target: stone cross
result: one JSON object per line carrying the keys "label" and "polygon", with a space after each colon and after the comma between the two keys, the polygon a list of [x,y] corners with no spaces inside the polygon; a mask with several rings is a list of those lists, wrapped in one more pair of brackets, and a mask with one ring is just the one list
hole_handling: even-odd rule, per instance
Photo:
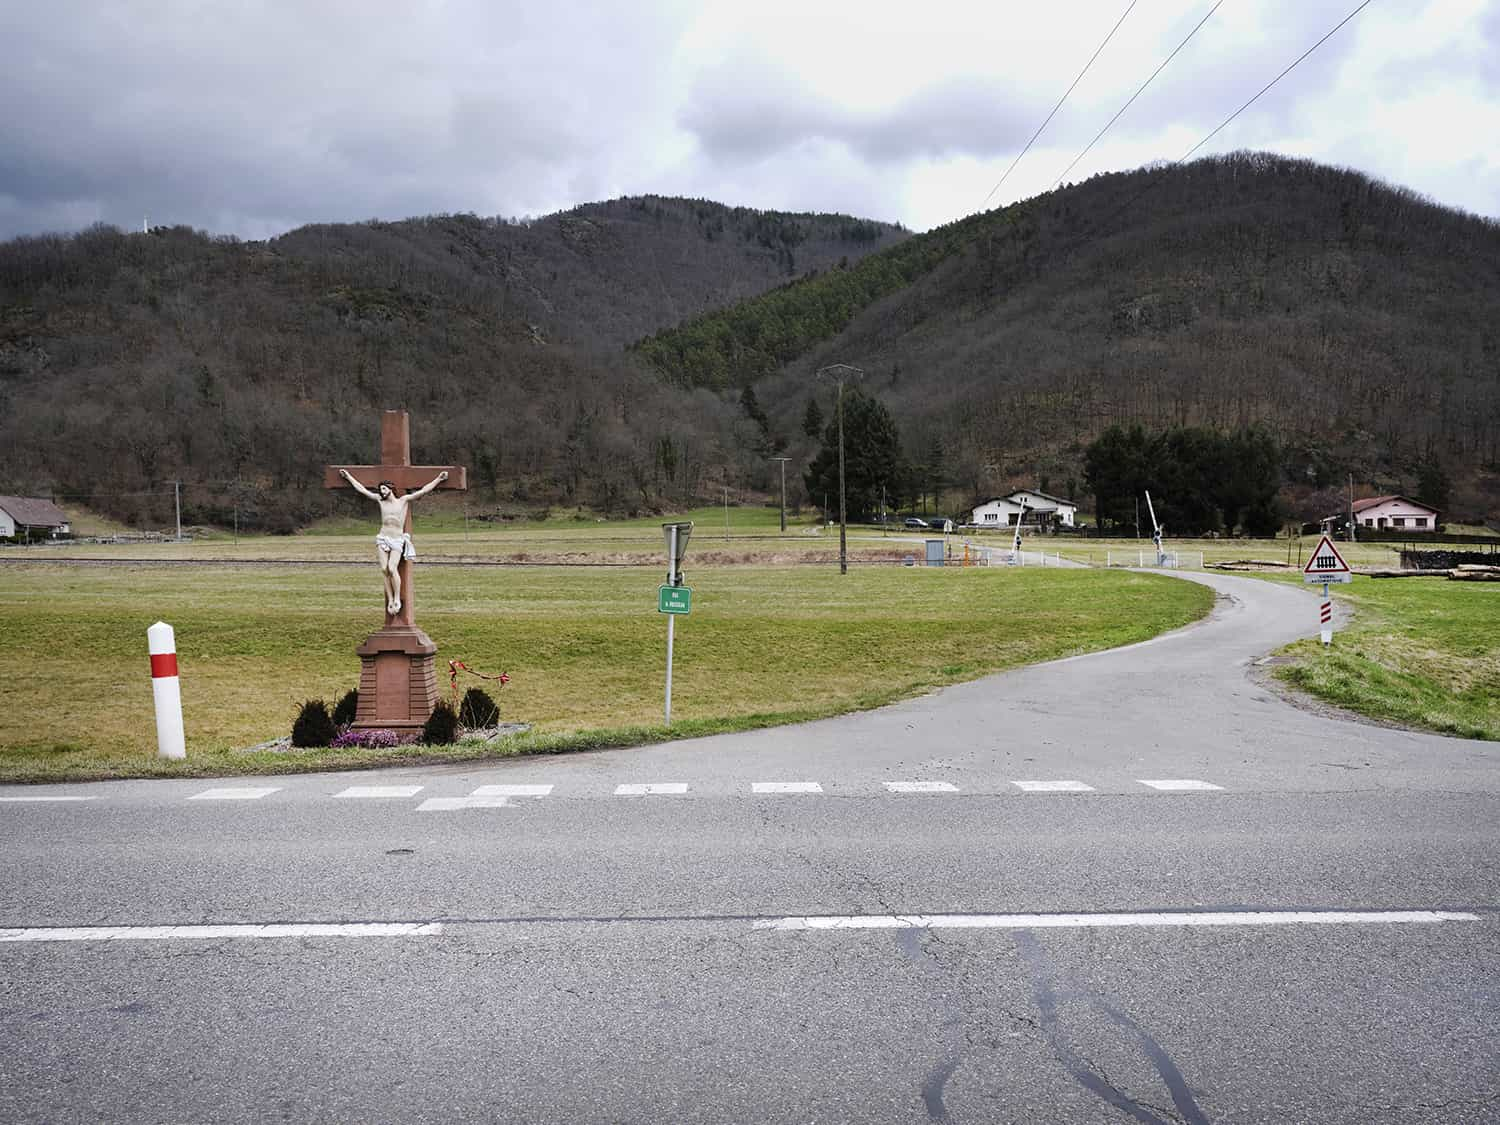
{"label": "stone cross", "polygon": [[[403,558],[399,565],[401,608],[397,614],[385,613],[385,624],[356,649],[362,663],[355,728],[421,729],[437,701],[434,659],[437,649],[428,636],[414,624],[411,561]],[[381,480],[387,480],[405,492],[423,486],[445,470],[449,475],[439,488],[465,490],[467,473],[463,466],[414,466],[410,464],[409,418],[405,411],[385,411],[382,418],[380,465],[327,466],[324,486],[335,490],[349,487],[339,472],[343,469],[368,489],[375,490]],[[411,532],[411,512],[408,506],[404,531]]]}

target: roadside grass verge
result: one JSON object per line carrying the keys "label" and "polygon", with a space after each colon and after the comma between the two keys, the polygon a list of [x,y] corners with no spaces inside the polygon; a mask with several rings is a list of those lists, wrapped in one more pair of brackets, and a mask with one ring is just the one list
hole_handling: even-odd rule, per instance
{"label": "roadside grass verge", "polygon": [[[358,680],[355,646],[379,624],[376,568],[75,566],[58,564],[8,566],[0,593],[0,700],[9,719],[0,733],[0,782],[290,772],[618,746],[808,720],[876,706],[1001,669],[1140,641],[1205,615],[1213,595],[1204,587],[1148,575],[1036,569],[859,568],[842,577],[832,568],[690,567],[694,612],[678,622],[672,728],[662,727],[666,621],[655,612],[658,568],[427,568],[418,572],[417,620],[439,645],[439,687],[446,689],[446,660],[460,659],[481,672],[509,671],[513,682],[494,693],[505,721],[531,722],[533,730],[496,745],[433,748],[246,753],[242,748],[286,734],[303,699],[335,700]],[[176,628],[189,756],[183,764],[157,760],[144,630],[159,618]]]}
{"label": "roadside grass verge", "polygon": [[1492,584],[1456,582],[1439,579],[1374,579],[1359,577],[1337,595],[1352,605],[1356,615],[1351,627],[1335,632],[1333,644],[1326,650],[1316,638],[1299,641],[1280,651],[1295,662],[1276,669],[1277,678],[1325,701],[1369,717],[1467,738],[1500,740],[1500,589]]}

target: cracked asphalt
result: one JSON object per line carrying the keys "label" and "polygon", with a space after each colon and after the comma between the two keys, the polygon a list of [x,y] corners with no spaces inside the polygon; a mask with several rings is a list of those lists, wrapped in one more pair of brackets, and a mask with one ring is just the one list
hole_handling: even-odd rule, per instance
{"label": "cracked asphalt", "polygon": [[[1491,1122],[1500,1112],[1500,747],[1379,727],[1288,704],[1253,676],[1255,659],[1314,627],[1314,595],[1248,579],[1205,577],[1221,594],[1213,619],[1143,646],[1020,670],[866,714],[791,728],[555,759],[255,780],[280,791],[255,801],[187,801],[211,783],[129,783],[0,790],[0,796],[68,794],[90,801],[0,803],[0,927],[306,922],[442,922],[430,937],[0,942],[0,1121],[1092,1122]],[[1423,924],[775,931],[754,924],[782,916],[1423,909],[1473,912],[1476,920]],[[482,808],[419,813],[421,799],[509,783],[554,785],[551,795]],[[335,800],[346,785],[423,785],[412,800]],[[751,781],[820,781],[820,795],[752,795]],[[617,783],[687,782],[681,796],[614,797]],[[1220,790],[1148,792],[1140,778],[1202,778]],[[1019,792],[1015,779],[1082,779],[1087,792]],[[948,781],[953,793],[895,794],[881,786],[895,780]]]}

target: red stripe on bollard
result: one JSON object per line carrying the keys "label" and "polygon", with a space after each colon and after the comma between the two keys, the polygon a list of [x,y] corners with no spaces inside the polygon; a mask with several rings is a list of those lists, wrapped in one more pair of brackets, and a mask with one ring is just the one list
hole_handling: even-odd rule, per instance
{"label": "red stripe on bollard", "polygon": [[175,677],[179,675],[176,653],[165,653],[150,655],[152,678]]}

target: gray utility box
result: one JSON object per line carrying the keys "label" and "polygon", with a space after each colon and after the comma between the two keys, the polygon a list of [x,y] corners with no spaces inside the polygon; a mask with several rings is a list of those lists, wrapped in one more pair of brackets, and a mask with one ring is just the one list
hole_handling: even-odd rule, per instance
{"label": "gray utility box", "polygon": [[945,541],[941,539],[929,539],[925,540],[926,551],[925,562],[926,566],[945,566]]}

